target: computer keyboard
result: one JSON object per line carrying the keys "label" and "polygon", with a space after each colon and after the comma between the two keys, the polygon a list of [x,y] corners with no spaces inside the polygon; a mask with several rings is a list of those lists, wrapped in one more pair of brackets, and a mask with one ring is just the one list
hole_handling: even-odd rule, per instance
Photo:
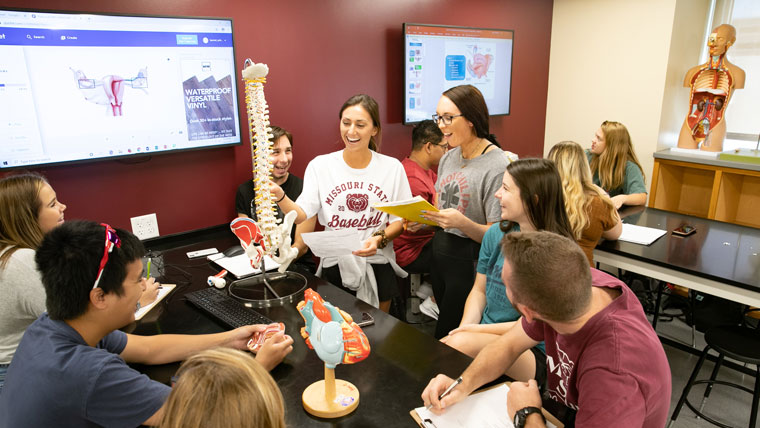
{"label": "computer keyboard", "polygon": [[208,288],[186,294],[185,298],[191,303],[226,325],[230,327],[235,328],[245,325],[256,324],[270,324],[274,322],[263,315],[249,308],[245,307],[242,303],[227,295],[225,291],[219,291],[214,288]]}

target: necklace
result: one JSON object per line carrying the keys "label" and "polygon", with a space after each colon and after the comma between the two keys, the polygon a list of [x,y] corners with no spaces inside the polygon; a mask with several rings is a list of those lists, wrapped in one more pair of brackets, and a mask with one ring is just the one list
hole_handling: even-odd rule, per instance
{"label": "necklace", "polygon": [[470,152],[467,157],[465,157],[463,148],[460,148],[461,151],[460,154],[462,161],[462,163],[461,168],[462,168],[466,167],[471,160],[475,158],[475,157],[471,156],[479,151],[483,144],[483,139],[480,139],[480,140],[476,146]]}

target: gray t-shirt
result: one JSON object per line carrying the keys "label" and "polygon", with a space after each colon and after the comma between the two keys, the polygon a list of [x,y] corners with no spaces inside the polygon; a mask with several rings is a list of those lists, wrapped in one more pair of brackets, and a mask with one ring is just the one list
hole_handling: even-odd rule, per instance
{"label": "gray t-shirt", "polygon": [[[501,220],[501,210],[499,202],[494,196],[502,183],[504,173],[509,162],[503,151],[497,148],[473,159],[463,159],[461,155],[461,147],[456,147],[445,154],[439,163],[438,176],[436,187],[440,209],[455,208],[461,212],[468,218],[476,223],[483,224],[490,222],[497,222]],[[448,228],[446,232],[455,234],[461,237],[468,237],[457,228]]]}
{"label": "gray t-shirt", "polygon": [[36,253],[33,249],[22,248],[15,251],[11,256],[4,269],[0,269],[0,332],[0,364],[9,364],[27,327],[39,317],[46,309],[45,303],[46,295],[34,258]]}

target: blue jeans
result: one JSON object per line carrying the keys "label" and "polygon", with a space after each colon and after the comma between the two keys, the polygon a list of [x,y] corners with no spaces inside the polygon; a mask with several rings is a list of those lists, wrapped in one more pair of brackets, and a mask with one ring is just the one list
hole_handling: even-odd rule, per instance
{"label": "blue jeans", "polygon": [[9,366],[9,364],[0,364],[0,393],[2,393],[3,386],[5,377]]}

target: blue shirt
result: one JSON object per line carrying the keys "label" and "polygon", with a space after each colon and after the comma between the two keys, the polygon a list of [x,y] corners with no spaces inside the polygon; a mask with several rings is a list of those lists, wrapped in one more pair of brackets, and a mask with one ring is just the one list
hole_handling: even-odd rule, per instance
{"label": "blue shirt", "polygon": [[[506,295],[505,286],[501,278],[504,261],[504,257],[501,252],[501,240],[506,233],[516,232],[520,231],[519,225],[515,224],[508,232],[502,232],[499,223],[495,223],[487,230],[482,240],[477,267],[477,272],[486,275],[486,305],[481,320],[481,324],[492,324],[515,321],[522,316],[513,306]],[[540,342],[537,346],[544,352],[544,343]]]}
{"label": "blue shirt", "polygon": [[[504,261],[500,246],[501,240],[505,233],[501,231],[498,221],[490,226],[484,235],[482,241],[477,266],[477,272],[486,275],[486,304],[480,324],[491,324],[514,321],[520,317],[520,313],[513,307],[506,294],[504,284],[501,279],[501,275]],[[509,232],[519,231],[519,225],[515,225]]]}
{"label": "blue shirt", "polygon": [[0,427],[32,426],[39,427],[57,426],[76,427],[137,427],[161,408],[170,391],[169,387],[153,380],[129,367],[119,355],[127,345],[127,335],[120,331],[111,332],[94,347],[88,345],[77,331],[64,322],[51,320],[46,312],[27,328],[11,363],[0,398]]}

